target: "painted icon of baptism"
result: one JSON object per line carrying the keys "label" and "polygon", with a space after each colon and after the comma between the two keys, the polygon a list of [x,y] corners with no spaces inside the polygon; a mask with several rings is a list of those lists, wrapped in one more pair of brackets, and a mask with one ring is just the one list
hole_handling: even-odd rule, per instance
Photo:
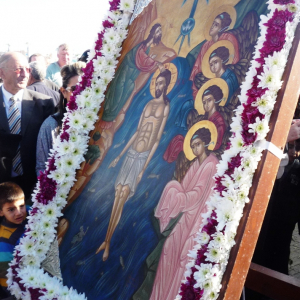
{"label": "painted icon of baptism", "polygon": [[217,165],[227,145],[230,134],[230,124],[239,100],[240,85],[245,79],[259,33],[258,26],[259,16],[266,13],[266,0],[198,0],[153,0],[131,25],[127,39],[124,44],[120,64],[107,92],[105,102],[99,113],[99,118],[91,135],[86,159],[77,175],[77,181],[70,192],[64,218],[59,224],[58,233],[61,263],[64,284],[75,287],[79,292],[85,292],[89,299],[149,300],[174,299],[184,277],[185,267],[189,260],[187,253],[193,248],[195,236],[201,225],[201,216],[206,210],[206,203],[211,194]]}

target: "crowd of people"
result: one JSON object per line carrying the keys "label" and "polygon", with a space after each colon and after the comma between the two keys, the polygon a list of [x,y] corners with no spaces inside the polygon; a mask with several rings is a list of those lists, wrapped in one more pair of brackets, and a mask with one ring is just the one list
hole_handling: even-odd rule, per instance
{"label": "crowd of people", "polygon": [[63,116],[66,110],[66,105],[75,89],[87,59],[87,50],[77,62],[71,62],[69,47],[66,43],[58,47],[57,55],[58,60],[48,66],[44,57],[37,53],[30,56],[28,60],[24,55],[18,52],[7,52],[0,57],[0,187],[0,299],[14,299],[7,290],[6,275],[9,263],[13,257],[13,250],[24,233],[27,214],[29,207],[24,204],[31,204],[31,194],[37,181],[40,171],[44,171],[50,150],[61,129]]}

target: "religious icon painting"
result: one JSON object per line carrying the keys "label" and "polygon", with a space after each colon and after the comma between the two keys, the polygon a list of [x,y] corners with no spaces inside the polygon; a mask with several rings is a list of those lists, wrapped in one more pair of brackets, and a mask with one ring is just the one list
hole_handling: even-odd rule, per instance
{"label": "religious icon painting", "polygon": [[109,87],[94,130],[90,134],[89,148],[85,160],[77,174],[77,180],[71,190],[63,219],[59,222],[58,236],[62,275],[65,284],[85,293],[88,299],[153,300],[174,300],[183,280],[189,252],[194,246],[196,233],[201,225],[201,214],[206,212],[206,203],[212,193],[217,164],[225,150],[231,134],[229,127],[239,102],[240,87],[248,71],[258,37],[260,16],[267,14],[267,0],[233,0],[211,1],[153,0],[131,24],[115,77]]}

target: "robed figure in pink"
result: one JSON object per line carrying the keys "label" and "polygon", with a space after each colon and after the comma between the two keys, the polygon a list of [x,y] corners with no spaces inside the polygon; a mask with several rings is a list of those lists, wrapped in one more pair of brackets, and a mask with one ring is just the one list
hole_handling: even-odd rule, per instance
{"label": "robed figure in pink", "polygon": [[196,156],[194,160],[181,183],[174,180],[169,182],[166,186],[163,192],[155,212],[155,217],[159,219],[161,233],[165,230],[171,219],[175,218],[181,213],[183,213],[180,219],[166,240],[161,255],[150,300],[174,300],[178,292],[181,282],[184,278],[185,267],[189,259],[188,254],[195,244],[194,240],[202,222],[201,214],[206,212],[206,202],[212,193],[212,188],[214,185],[214,181],[213,177],[216,172],[216,166],[219,160],[207,148],[211,142],[211,134],[208,128],[200,128],[195,132],[190,141],[190,146],[194,155]]}

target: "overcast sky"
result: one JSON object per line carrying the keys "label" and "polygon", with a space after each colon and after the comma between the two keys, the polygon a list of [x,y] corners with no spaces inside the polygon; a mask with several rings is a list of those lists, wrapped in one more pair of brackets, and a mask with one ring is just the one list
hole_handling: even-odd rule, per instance
{"label": "overcast sky", "polygon": [[16,50],[25,50],[27,53],[27,42],[30,56],[33,53],[38,52],[45,55],[52,53],[54,57],[58,46],[63,43],[68,43],[72,47],[74,54],[80,54],[90,48],[96,36],[104,15],[108,9],[108,0],[0,0],[0,9],[1,13],[0,22],[0,52],[7,51],[9,43],[11,51]]}

